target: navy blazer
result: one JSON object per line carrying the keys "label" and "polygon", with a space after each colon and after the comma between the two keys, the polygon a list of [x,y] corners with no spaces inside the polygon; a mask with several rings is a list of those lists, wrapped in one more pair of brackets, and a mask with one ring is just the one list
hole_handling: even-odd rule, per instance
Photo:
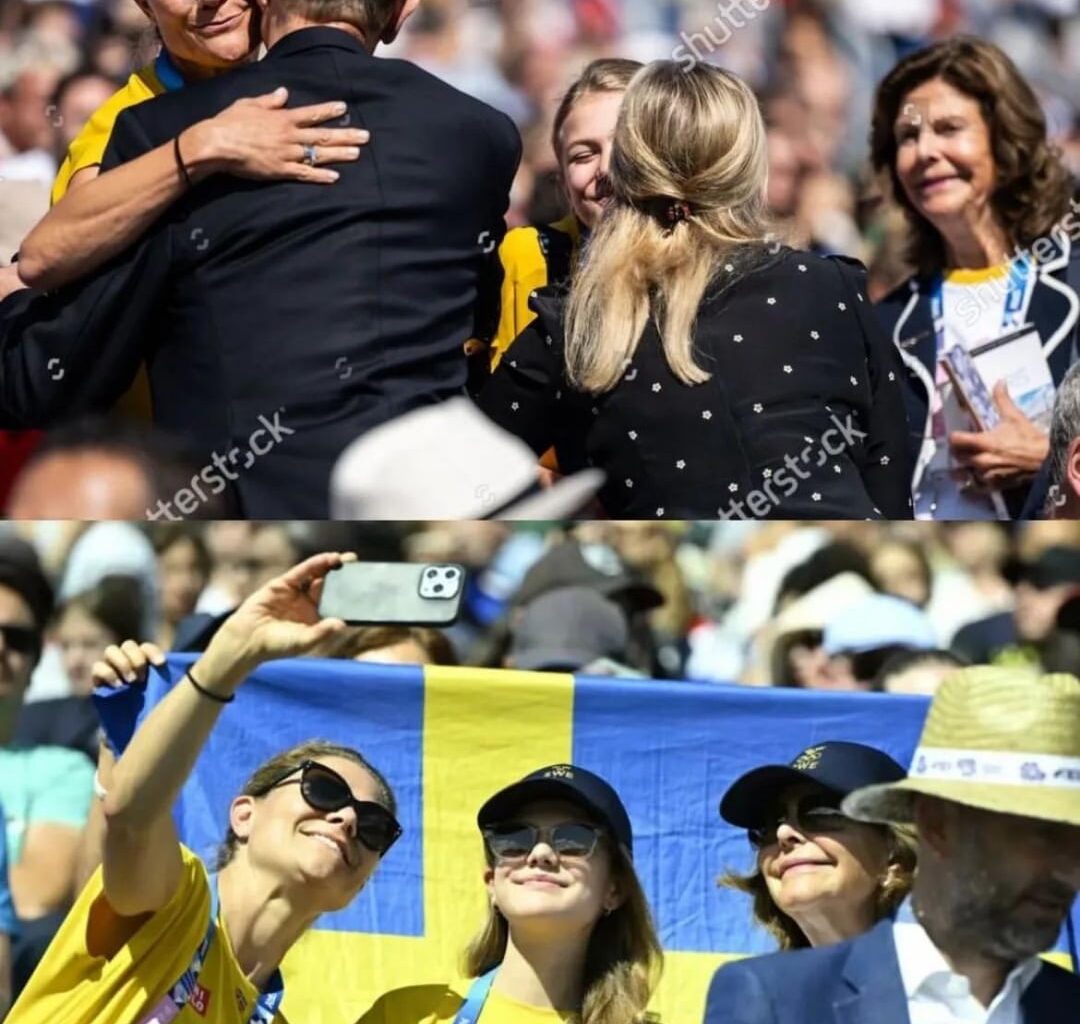
{"label": "navy blazer", "polygon": [[288,87],[290,107],[341,99],[348,108],[342,123],[372,132],[358,161],[337,166],[341,179],[331,186],[288,181],[255,182],[219,173],[199,184],[167,210],[141,241],[92,276],[56,293],[17,292],[0,306],[0,427],[48,427],[68,417],[108,410],[128,387],[141,363],[147,365],[157,426],[183,441],[205,466],[199,486],[216,495],[232,480],[243,516],[251,518],[326,518],[331,471],[339,454],[358,435],[407,411],[463,393],[468,376],[465,342],[490,334],[500,293],[497,248],[521,151],[519,134],[509,118],[406,61],[373,57],[349,33],[330,27],[307,27],[281,38],[263,60],[122,111],[102,164],[104,169],[135,159],[241,99]]}
{"label": "navy blazer", "polygon": [[[898,350],[905,367],[905,398],[910,428],[909,447],[915,470],[912,482],[912,491],[917,493],[926,462],[922,455],[923,441],[931,431],[930,401],[938,353],[931,308],[931,296],[934,280],[927,276],[913,276],[878,303],[875,309]],[[1077,357],[1080,346],[1080,245],[1075,245],[1067,232],[1061,231],[1054,235],[1054,257],[1039,262],[1028,318],[1038,328],[1055,386],[1059,384]],[[1029,487],[1020,487],[1003,493],[1006,503],[1013,518],[1020,517]]]}
{"label": "navy blazer", "polygon": [[[724,966],[715,974],[708,993],[704,1024],[911,1024],[889,917],[865,934],[843,943],[738,961]],[[1076,1024],[1080,995],[1080,976],[1046,962],[1021,998],[1023,1024]]]}

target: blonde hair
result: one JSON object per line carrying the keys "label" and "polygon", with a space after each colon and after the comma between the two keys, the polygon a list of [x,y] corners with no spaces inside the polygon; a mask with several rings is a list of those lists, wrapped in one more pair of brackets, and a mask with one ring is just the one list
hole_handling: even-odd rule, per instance
{"label": "blonde hair", "polygon": [[587,96],[608,93],[625,92],[635,76],[644,66],[641,62],[627,59],[609,58],[594,60],[584,68],[582,73],[572,84],[563,98],[555,115],[552,132],[552,148],[561,164],[563,155],[561,136],[565,123],[576,104]]}
{"label": "blonde hair", "polygon": [[[687,71],[677,62],[655,62],[637,73],[624,96],[614,139],[610,179],[615,205],[601,220],[587,249],[585,261],[571,288],[567,314],[566,360],[569,379],[579,389],[596,394],[614,388],[638,345],[650,314],[655,314],[667,363],[684,384],[702,383],[711,376],[695,359],[693,331],[701,302],[721,263],[740,257],[740,270],[766,237],[765,193],[767,157],[765,128],[756,99],[749,87],[733,74],[702,63]],[[676,203],[688,214],[684,223],[665,223],[665,216]]]}
{"label": "blonde hair", "polygon": [[[602,840],[611,855],[614,877],[623,901],[617,908],[597,921],[589,940],[584,968],[584,996],[581,1009],[581,1024],[648,1024],[657,1020],[646,1008],[659,980],[663,956],[649,908],[630,858],[621,846]],[[493,906],[489,906],[487,918],[483,927],[465,950],[463,967],[467,976],[476,978],[501,963],[505,955],[509,933],[508,920]],[[485,850],[489,866],[494,864],[490,854]]]}
{"label": "blonde hair", "polygon": [[[892,915],[907,896],[913,884],[917,858],[917,840],[913,827],[892,824],[871,827],[880,828],[887,836],[889,847],[888,860],[889,866],[874,893],[874,916],[875,922]],[[793,918],[781,911],[773,899],[763,875],[759,869],[748,875],[727,872],[719,879],[719,884],[746,893],[752,897],[752,912],[754,919],[776,939],[780,950],[789,950],[809,947],[809,941]]]}

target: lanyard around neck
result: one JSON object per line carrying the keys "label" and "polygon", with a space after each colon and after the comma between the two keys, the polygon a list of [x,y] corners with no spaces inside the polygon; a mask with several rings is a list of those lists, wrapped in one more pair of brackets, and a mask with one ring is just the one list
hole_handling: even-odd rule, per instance
{"label": "lanyard around neck", "polygon": [[[1022,256],[1010,262],[1008,274],[1008,284],[1002,321],[1002,330],[1006,331],[1023,326],[1030,302],[1031,292],[1037,276],[1033,274],[1030,260]],[[931,309],[938,357],[945,351],[945,321],[943,295],[944,287],[944,276],[939,274],[934,281],[930,295]]]}
{"label": "lanyard around neck", "polygon": [[476,1024],[487,1000],[498,968],[496,967],[476,979],[471,985],[465,1001],[454,1018],[453,1024]]}
{"label": "lanyard around neck", "polygon": [[[175,1010],[179,1011],[192,1000],[203,967],[216,932],[219,903],[217,876],[212,874],[209,879],[211,899],[209,922],[205,933],[187,969],[172,987],[168,995]],[[248,1024],[272,1024],[284,998],[284,988],[278,971],[272,977],[273,988],[259,993],[248,1020]],[[153,1014],[150,1019],[144,1020],[141,1024],[150,1024],[157,1019]]]}

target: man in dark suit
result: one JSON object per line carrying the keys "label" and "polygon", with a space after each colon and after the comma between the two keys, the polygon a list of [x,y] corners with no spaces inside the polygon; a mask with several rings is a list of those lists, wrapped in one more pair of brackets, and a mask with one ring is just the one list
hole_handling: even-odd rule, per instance
{"label": "man in dark suit", "polygon": [[847,942],[737,962],[721,968],[711,982],[705,1024],[955,1024],[978,1020],[990,1024],[1075,1024],[1080,1003],[1080,977],[1038,957],[1056,941],[1080,886],[1080,680],[1067,675],[1039,676],[1021,669],[979,667],[961,670],[946,679],[936,694],[907,778],[900,782],[866,787],[846,797],[843,812],[861,820],[916,824],[920,857],[912,894],[894,920],[886,918],[868,932]]}
{"label": "man in dark suit", "polygon": [[[342,99],[348,110],[339,123],[369,130],[372,139],[358,161],[338,165],[341,180],[330,186],[298,182],[253,182],[219,174],[198,183],[131,249],[92,277],[55,294],[15,293],[0,310],[0,426],[27,427],[112,407],[144,361],[148,368],[157,425],[205,455],[202,472],[170,502],[146,511],[152,519],[190,515],[206,497],[234,487],[244,516],[263,518],[326,518],[329,474],[337,456],[357,435],[408,410],[461,393],[467,383],[466,340],[487,333],[498,296],[497,249],[521,150],[520,137],[509,119],[405,61],[373,58],[377,43],[391,41],[420,0],[259,0],[268,55],[260,62],[165,95],[120,114],[102,171],[158,147],[237,100],[287,86],[290,106]],[[345,21],[325,22],[327,7]],[[317,148],[303,157],[318,163]]]}

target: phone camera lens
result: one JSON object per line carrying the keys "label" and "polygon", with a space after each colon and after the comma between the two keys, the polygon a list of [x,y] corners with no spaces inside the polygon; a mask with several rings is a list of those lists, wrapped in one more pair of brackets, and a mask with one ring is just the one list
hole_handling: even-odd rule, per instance
{"label": "phone camera lens", "polygon": [[439,583],[434,585],[433,590],[437,593],[442,592],[444,588],[443,584]]}
{"label": "phone camera lens", "polygon": [[436,577],[439,572],[435,569],[429,569],[426,574],[429,579]]}

